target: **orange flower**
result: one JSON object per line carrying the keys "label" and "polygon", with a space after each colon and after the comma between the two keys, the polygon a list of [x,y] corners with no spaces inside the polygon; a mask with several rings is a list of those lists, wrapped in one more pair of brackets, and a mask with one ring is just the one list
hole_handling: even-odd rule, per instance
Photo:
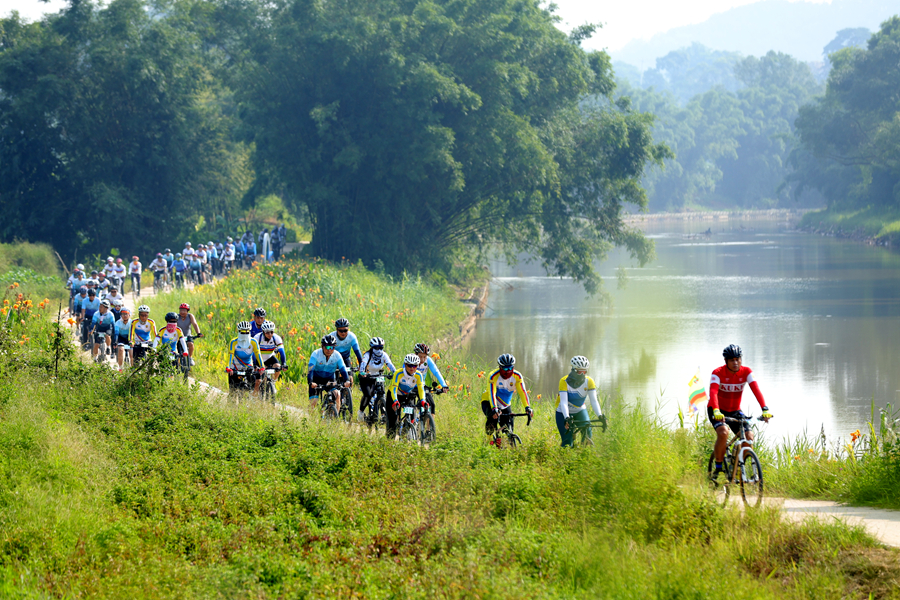
{"label": "orange flower", "polygon": [[484,377],[485,373],[484,371],[480,371],[477,375],[477,377],[482,378]]}
{"label": "orange flower", "polygon": [[292,337],[297,335],[297,330],[294,326],[288,333]]}
{"label": "orange flower", "polygon": [[856,443],[856,442],[861,436],[860,430],[858,428],[857,430],[851,433],[851,439],[852,443]]}
{"label": "orange flower", "polygon": [[275,302],[271,305],[273,309],[277,309],[281,306],[279,302]]}
{"label": "orange flower", "polygon": [[541,400],[541,394],[539,394],[536,396],[536,400]]}
{"label": "orange flower", "polygon": [[432,354],[432,358],[435,360],[440,360],[440,358],[439,354],[435,352],[435,353]]}
{"label": "orange flower", "polygon": [[208,320],[212,320],[214,315],[214,313],[209,313],[206,315]]}

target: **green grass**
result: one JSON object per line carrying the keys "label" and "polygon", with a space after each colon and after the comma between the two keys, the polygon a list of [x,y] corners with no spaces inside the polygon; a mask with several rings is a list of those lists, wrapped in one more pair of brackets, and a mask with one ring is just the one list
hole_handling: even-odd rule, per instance
{"label": "green grass", "polygon": [[478,402],[482,380],[475,368],[448,369],[458,394],[438,398],[439,441],[428,450],[272,410],[253,402],[211,402],[194,390],[171,381],[124,375],[80,362],[64,344],[59,375],[55,378],[52,327],[45,319],[34,319],[29,342],[18,344],[18,330],[0,333],[0,598],[474,598],[722,598],[898,597],[897,552],[883,549],[861,531],[840,524],[784,523],[776,509],[750,511],[716,506],[703,483],[697,457],[702,454],[698,436],[689,430],[670,430],[655,417],[616,398],[603,400],[612,425],[592,449],[562,449],[552,422],[552,402],[538,401],[536,422],[518,428],[525,445],[517,452],[487,447]]}
{"label": "green grass", "polygon": [[869,207],[862,209],[843,210],[839,209],[828,209],[806,213],[799,224],[801,228],[830,233],[843,236],[852,236],[861,238],[895,242],[900,241],[900,211],[890,207]]}
{"label": "green grass", "polygon": [[[53,299],[55,304],[61,300],[65,302],[68,296],[59,266],[58,260],[49,246],[44,244],[31,244],[24,241],[12,244],[0,244],[0,285],[8,290],[7,297],[14,299],[16,294],[21,293],[34,297]],[[17,283],[14,293],[9,294],[10,286]]]}

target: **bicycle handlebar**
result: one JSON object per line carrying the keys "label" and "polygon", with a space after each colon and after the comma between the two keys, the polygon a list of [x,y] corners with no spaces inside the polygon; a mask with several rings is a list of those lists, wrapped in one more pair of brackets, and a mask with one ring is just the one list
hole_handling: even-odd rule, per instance
{"label": "bicycle handlebar", "polygon": [[724,417],[724,421],[727,422],[740,423],[753,421],[754,419],[758,421],[766,421],[761,417],[754,417],[750,416],[748,417],[738,418],[728,417]]}
{"label": "bicycle handlebar", "polygon": [[[531,420],[532,422],[533,413],[511,413],[505,416],[514,417],[523,417],[523,416],[528,418],[526,425],[526,426],[530,426]],[[501,416],[503,416],[502,413]]]}

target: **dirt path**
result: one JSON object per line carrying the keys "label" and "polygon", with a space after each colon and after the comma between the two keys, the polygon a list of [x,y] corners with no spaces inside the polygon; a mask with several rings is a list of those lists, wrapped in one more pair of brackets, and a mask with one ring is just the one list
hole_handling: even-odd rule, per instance
{"label": "dirt path", "polygon": [[829,501],[776,498],[770,498],[768,502],[781,505],[782,511],[787,519],[795,521],[801,521],[811,516],[821,520],[838,519],[852,525],[862,525],[873,536],[886,545],[900,548],[900,511],[863,507],[848,506]]}

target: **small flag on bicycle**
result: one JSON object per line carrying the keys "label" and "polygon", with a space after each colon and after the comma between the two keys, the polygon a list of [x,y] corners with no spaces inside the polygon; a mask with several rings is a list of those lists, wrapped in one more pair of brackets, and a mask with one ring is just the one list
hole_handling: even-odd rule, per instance
{"label": "small flag on bicycle", "polygon": [[699,409],[699,404],[707,400],[707,396],[705,388],[700,379],[700,370],[699,366],[695,374],[688,383],[689,389],[689,413],[692,415],[696,413]]}

